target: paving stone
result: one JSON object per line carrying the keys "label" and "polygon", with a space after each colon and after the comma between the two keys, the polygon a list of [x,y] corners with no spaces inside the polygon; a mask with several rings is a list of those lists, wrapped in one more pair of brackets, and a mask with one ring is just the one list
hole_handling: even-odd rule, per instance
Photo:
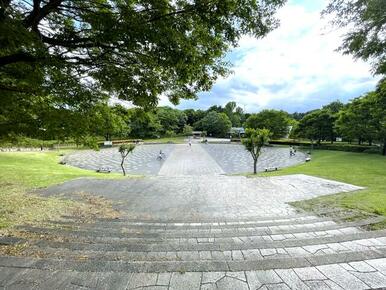
{"label": "paving stone", "polygon": [[331,290],[331,288],[326,282],[326,281],[317,280],[315,281],[304,281],[305,285],[307,285],[308,288],[312,290]]}
{"label": "paving stone", "polygon": [[99,277],[97,289],[104,290],[116,289],[118,290],[123,289],[127,289],[131,275],[126,273],[112,273],[106,272],[108,273],[98,273]]}
{"label": "paving stone", "polygon": [[244,281],[242,281],[238,279],[231,277],[227,276],[223,278],[216,282],[217,289],[232,290],[236,289],[245,290],[249,290],[248,284]]}
{"label": "paving stone", "polygon": [[309,288],[296,274],[293,269],[278,269],[274,271],[280,276],[280,277],[290,288],[297,289],[309,289]]}
{"label": "paving stone", "polygon": [[202,282],[203,284],[210,283],[214,283],[221,279],[222,278],[226,276],[225,272],[204,272],[202,276]]}
{"label": "paving stone", "polygon": [[155,273],[132,273],[129,279],[129,282],[127,286],[127,289],[133,289],[141,287],[155,286],[157,281],[157,276],[159,276]]}
{"label": "paving stone", "polygon": [[367,289],[370,287],[367,285],[340,266],[338,265],[325,265],[316,267],[316,268],[323,273],[326,277],[345,289]]}
{"label": "paving stone", "polygon": [[157,279],[156,285],[167,286],[169,285],[171,277],[171,273],[159,273]]}
{"label": "paving stone", "polygon": [[197,272],[193,272],[179,273],[174,272],[172,275],[170,283],[170,289],[173,290],[185,289],[188,290],[194,290],[199,289],[201,280],[201,273]]}
{"label": "paving stone", "polygon": [[350,273],[368,285],[372,288],[377,288],[386,287],[386,276],[382,274],[379,272],[358,272],[352,271],[354,272],[349,271]]}
{"label": "paving stone", "polygon": [[364,261],[376,269],[381,272],[385,275],[386,275],[386,258],[381,258],[383,259],[378,259],[368,260]]}
{"label": "paving stone", "polygon": [[259,289],[262,285],[273,284],[281,283],[283,282],[281,278],[277,275],[275,271],[271,270],[264,270],[262,271],[247,271],[245,272],[247,279],[249,285],[251,289]]}
{"label": "paving stone", "polygon": [[287,285],[284,283],[279,283],[277,284],[271,284],[264,286],[266,287],[261,289],[276,290],[290,290],[291,288]]}
{"label": "paving stone", "polygon": [[306,280],[322,280],[327,279],[317,268],[313,267],[308,267],[304,268],[295,268],[293,269],[301,280],[305,281]]}
{"label": "paving stone", "polygon": [[349,266],[353,268],[354,271],[363,272],[372,272],[376,271],[375,269],[365,262],[363,261],[360,261],[356,262],[352,262],[348,263]]}
{"label": "paving stone", "polygon": [[261,249],[260,251],[261,255],[265,257],[266,256],[270,256],[275,255],[277,254],[277,250],[275,249]]}
{"label": "paving stone", "polygon": [[288,247],[288,248],[286,247],[285,249],[288,254],[292,256],[304,256],[309,254],[309,252],[308,252],[301,247]]}

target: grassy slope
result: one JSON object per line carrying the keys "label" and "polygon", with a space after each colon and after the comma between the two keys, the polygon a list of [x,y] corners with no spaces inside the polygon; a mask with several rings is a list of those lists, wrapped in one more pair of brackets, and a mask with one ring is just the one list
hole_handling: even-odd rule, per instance
{"label": "grassy slope", "polygon": [[293,203],[295,205],[307,210],[312,210],[316,208],[329,207],[356,209],[370,213],[374,213],[386,216],[386,157],[384,156],[369,154],[318,150],[313,152],[312,161],[301,165],[284,169],[277,172],[265,173],[260,175],[267,176],[301,173],[340,181],[366,187],[366,189],[351,193],[344,193],[320,197],[303,202]]}
{"label": "grassy slope", "polygon": [[59,165],[58,163],[60,159],[59,152],[27,152],[5,153],[0,153],[0,182],[6,182],[13,181],[30,188],[44,187],[50,185],[60,183],[75,178],[82,177],[117,178],[122,175],[114,173],[106,174],[102,174],[69,166]]}
{"label": "grassy slope", "polygon": [[[0,153],[0,228],[6,228],[15,224],[30,222],[38,222],[48,218],[53,219],[74,209],[87,211],[94,210],[89,206],[73,201],[56,198],[44,198],[31,194],[26,193],[31,189],[48,186],[79,177],[88,177],[121,178],[120,174],[97,174],[99,173],[57,164],[60,159],[59,152],[33,153],[18,152],[16,153]],[[100,205],[99,212],[106,204],[105,202],[92,200]]]}

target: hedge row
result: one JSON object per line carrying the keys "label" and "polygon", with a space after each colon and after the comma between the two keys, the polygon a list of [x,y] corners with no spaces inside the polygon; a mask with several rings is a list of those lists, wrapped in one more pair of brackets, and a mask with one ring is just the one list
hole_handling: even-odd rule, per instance
{"label": "hedge row", "polygon": [[[381,149],[377,146],[361,145],[342,143],[323,143],[319,145],[315,144],[314,145],[313,149],[328,150],[342,151],[349,152],[368,153],[372,153],[376,154],[381,153]],[[270,144],[280,145],[299,146],[309,148],[311,147],[311,143],[307,141],[277,140],[273,140],[269,142],[271,143]]]}

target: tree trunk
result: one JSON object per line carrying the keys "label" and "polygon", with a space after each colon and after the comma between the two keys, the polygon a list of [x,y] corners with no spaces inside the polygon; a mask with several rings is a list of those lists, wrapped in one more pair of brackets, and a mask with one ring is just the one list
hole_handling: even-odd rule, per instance
{"label": "tree trunk", "polygon": [[386,155],[386,139],[384,139],[382,153],[383,157],[384,156]]}
{"label": "tree trunk", "polygon": [[123,157],[121,164],[122,172],[123,170],[123,174],[125,177],[126,173],[124,167],[124,159]]}
{"label": "tree trunk", "polygon": [[257,159],[254,159],[254,174],[258,173],[257,172]]}
{"label": "tree trunk", "polygon": [[370,139],[369,142],[369,146],[372,146],[372,139]]}

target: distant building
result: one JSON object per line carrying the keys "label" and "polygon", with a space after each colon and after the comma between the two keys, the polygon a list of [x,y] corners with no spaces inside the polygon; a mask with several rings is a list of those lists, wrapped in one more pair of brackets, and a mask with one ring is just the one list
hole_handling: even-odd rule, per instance
{"label": "distant building", "polygon": [[201,138],[202,137],[202,133],[204,132],[200,131],[193,131],[192,133],[192,137],[196,139],[197,138]]}
{"label": "distant building", "polygon": [[231,141],[241,141],[241,138],[244,137],[245,133],[245,129],[242,127],[232,127],[229,132],[230,137]]}

